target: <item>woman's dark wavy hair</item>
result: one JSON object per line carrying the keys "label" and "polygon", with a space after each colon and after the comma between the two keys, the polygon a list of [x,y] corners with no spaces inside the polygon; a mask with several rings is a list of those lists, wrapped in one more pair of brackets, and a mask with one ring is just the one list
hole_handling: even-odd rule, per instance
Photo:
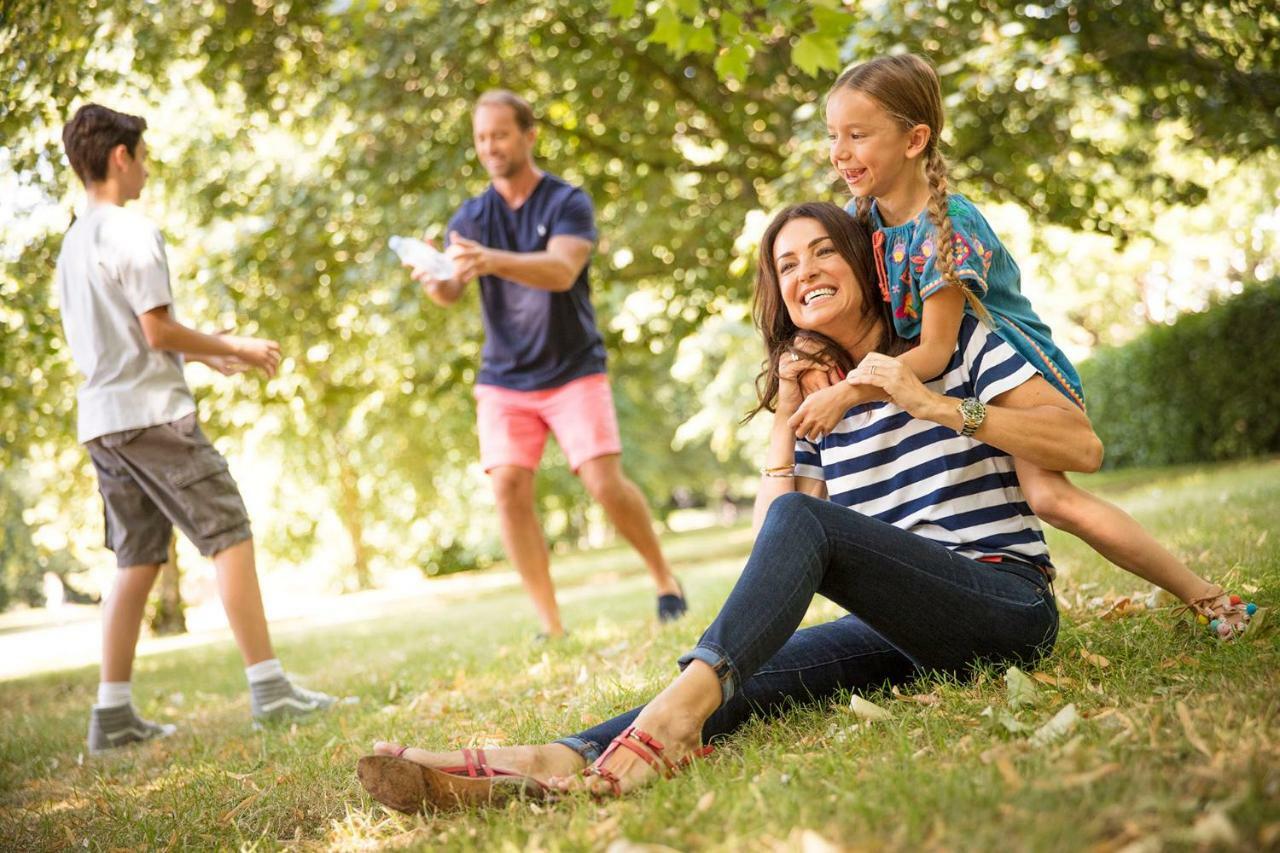
{"label": "woman's dark wavy hair", "polygon": [[[754,321],[763,338],[766,357],[756,381],[759,403],[743,420],[749,420],[762,410],[775,411],[780,382],[778,368],[780,356],[791,352],[849,372],[855,367],[853,359],[845,349],[824,335],[800,329],[793,323],[784,301],[773,255],[777,236],[785,225],[797,219],[814,219],[824,227],[836,250],[850,266],[862,290],[862,321],[878,322],[883,332],[877,351],[894,356],[910,348],[911,342],[898,336],[893,324],[889,304],[884,301],[879,290],[869,227],[836,205],[824,202],[811,202],[790,206],[779,213],[767,227],[760,245],[753,310]],[[816,354],[797,348],[796,342],[801,336],[819,344]]]}

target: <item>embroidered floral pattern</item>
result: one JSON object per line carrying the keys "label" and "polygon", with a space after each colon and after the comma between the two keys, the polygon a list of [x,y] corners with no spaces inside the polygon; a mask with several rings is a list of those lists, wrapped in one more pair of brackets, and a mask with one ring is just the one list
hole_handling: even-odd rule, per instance
{"label": "embroidered floral pattern", "polygon": [[[996,320],[995,331],[1080,406],[1084,406],[1078,375],[1070,362],[1053,341],[1050,333],[1021,291],[1017,268],[1002,248],[999,239],[977,209],[962,196],[952,195],[948,201],[948,213],[952,217],[954,266],[957,276],[984,304]],[[874,237],[876,271],[880,292],[891,305],[894,325],[901,336],[911,338],[921,334],[921,319],[927,298],[944,286],[936,269],[937,237],[926,211],[902,225],[885,226],[874,203],[871,217],[877,228]],[[1002,253],[998,264],[995,253]]]}
{"label": "embroidered floral pattern", "polygon": [[877,229],[872,236],[873,252],[879,288],[884,302],[892,302],[888,284],[888,276],[886,268],[884,250],[885,234]]}

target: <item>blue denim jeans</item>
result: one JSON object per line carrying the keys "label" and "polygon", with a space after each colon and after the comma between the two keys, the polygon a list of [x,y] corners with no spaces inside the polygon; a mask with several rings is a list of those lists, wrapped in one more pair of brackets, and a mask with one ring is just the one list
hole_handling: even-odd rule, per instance
{"label": "blue denim jeans", "polygon": [[[754,714],[772,714],[792,704],[822,700],[843,689],[856,691],[904,682],[931,670],[964,676],[977,663],[1032,665],[1052,649],[1058,631],[1058,615],[1049,580],[1037,567],[1018,562],[986,563],[960,556],[932,541],[822,499],[791,492],[773,501],[742,574],[720,612],[693,650],[678,659],[682,668],[697,659],[711,666],[720,679],[724,702],[703,726],[704,743],[729,734]],[[591,760],[639,714],[638,708],[560,741]],[[796,631],[816,593],[847,609],[850,616]]]}

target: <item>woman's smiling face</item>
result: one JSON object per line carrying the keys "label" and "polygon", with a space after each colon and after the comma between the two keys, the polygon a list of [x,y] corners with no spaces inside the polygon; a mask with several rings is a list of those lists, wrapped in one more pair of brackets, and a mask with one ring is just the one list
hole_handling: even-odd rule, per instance
{"label": "woman's smiling face", "polygon": [[851,266],[838,251],[822,223],[812,218],[798,218],[789,222],[779,231],[773,247],[773,262],[783,301],[796,328],[820,332],[839,339],[838,331],[857,325],[862,311],[861,287]]}

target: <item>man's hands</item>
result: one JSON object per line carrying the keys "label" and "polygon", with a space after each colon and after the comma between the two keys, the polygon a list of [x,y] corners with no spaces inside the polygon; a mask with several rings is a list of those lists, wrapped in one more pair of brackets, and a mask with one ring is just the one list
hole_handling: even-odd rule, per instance
{"label": "man's hands", "polygon": [[[455,277],[451,280],[436,279],[428,271],[415,269],[412,265],[406,262],[401,265],[411,270],[411,278],[420,284],[425,295],[438,304],[446,306],[457,300],[465,283],[483,273],[477,271],[474,261],[464,261],[463,256],[466,251],[461,243],[466,243],[481,250],[485,248],[461,237],[455,232],[450,232],[450,244],[443,253],[455,263]],[[434,243],[424,235],[423,241],[434,249]]]}
{"label": "man's hands", "polygon": [[[449,232],[450,245],[443,251],[455,264],[455,282],[465,282],[493,272],[493,261],[491,250],[475,241],[463,237],[456,232]],[[423,285],[429,296],[433,290],[437,291],[448,282],[434,277],[427,271],[414,269],[411,264],[406,262],[402,265],[412,270],[411,277]],[[424,237],[423,241],[429,246],[435,248],[430,239]]]}
{"label": "man's hands", "polygon": [[463,237],[456,232],[450,232],[450,245],[448,253],[456,265],[458,281],[465,282],[495,272],[492,250],[473,240]]}

